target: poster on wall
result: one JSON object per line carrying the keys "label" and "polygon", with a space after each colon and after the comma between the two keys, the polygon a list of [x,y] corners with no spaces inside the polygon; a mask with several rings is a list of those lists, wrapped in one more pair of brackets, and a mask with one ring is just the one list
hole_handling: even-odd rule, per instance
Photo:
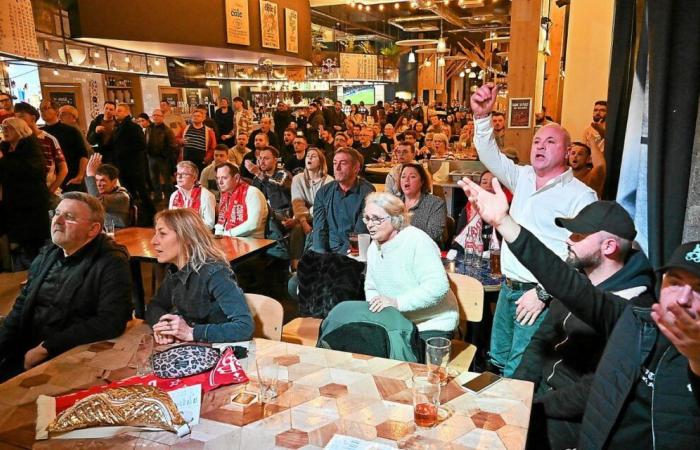
{"label": "poster on wall", "polygon": [[285,8],[285,34],[286,50],[287,52],[298,53],[298,14],[296,10]]}
{"label": "poster on wall", "polygon": [[0,0],[0,31],[0,51],[7,53],[25,57],[39,59],[39,54],[38,43],[35,31],[35,26],[31,0]]}
{"label": "poster on wall", "polygon": [[56,103],[60,106],[68,105],[72,106],[77,107],[76,96],[74,92],[54,92],[49,93],[51,100]]}
{"label": "poster on wall", "polygon": [[529,128],[532,120],[532,98],[509,98],[508,119],[508,128]]}
{"label": "poster on wall", "polygon": [[279,34],[278,6],[276,3],[265,0],[260,0],[261,39],[262,48],[280,49]]}
{"label": "poster on wall", "polygon": [[250,38],[248,0],[226,0],[225,4],[227,39],[227,43],[243,45],[250,45]]}
{"label": "poster on wall", "polygon": [[377,79],[377,70],[378,60],[377,55],[356,54],[346,53],[340,53],[340,77],[344,79],[355,80],[372,80]]}

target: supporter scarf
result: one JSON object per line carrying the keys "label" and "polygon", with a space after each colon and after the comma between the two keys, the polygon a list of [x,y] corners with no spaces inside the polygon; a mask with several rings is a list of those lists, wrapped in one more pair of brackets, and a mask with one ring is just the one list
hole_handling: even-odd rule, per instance
{"label": "supporter scarf", "polygon": [[191,191],[189,199],[185,198],[181,189],[178,189],[173,200],[173,209],[186,208],[190,208],[198,212],[200,211],[201,201],[201,186],[197,182]]}
{"label": "supporter scarf", "polygon": [[219,213],[217,223],[223,226],[225,231],[227,231],[243,223],[248,219],[246,197],[249,186],[247,183],[241,182],[233,192],[225,192],[221,193]]}
{"label": "supporter scarf", "polygon": [[455,241],[465,249],[470,249],[475,250],[480,253],[483,253],[484,248],[481,236],[483,222],[477,211],[472,207],[469,202],[465,207],[467,219],[467,224],[456,237]]}

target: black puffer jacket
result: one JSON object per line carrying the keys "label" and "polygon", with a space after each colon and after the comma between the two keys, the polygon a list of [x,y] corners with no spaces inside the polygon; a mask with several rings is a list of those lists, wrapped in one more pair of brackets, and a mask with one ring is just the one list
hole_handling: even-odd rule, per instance
{"label": "black puffer jacket", "polygon": [[[126,249],[101,233],[83,248],[80,262],[76,265],[61,286],[57,287],[54,302],[66,306],[62,311],[61,326],[53,330],[43,343],[51,358],[78,345],[118,337],[124,330],[127,322],[131,317],[131,277]],[[18,297],[11,311],[0,328],[0,359],[24,354],[30,348],[32,332],[31,326],[34,319],[34,308],[38,292],[49,270],[64,250],[53,244],[49,244],[43,248],[29,269],[28,281]]]}
{"label": "black puffer jacket", "polygon": [[[580,420],[584,411],[594,373],[606,344],[607,339],[599,334],[590,326],[577,317],[559,300],[553,299],[550,305],[548,314],[528,346],[519,367],[514,374],[513,378],[535,382],[535,403],[542,403],[547,417],[561,419]],[[634,299],[638,306],[650,306],[654,299],[649,293],[654,283],[654,273],[646,257],[641,251],[632,251],[623,268],[597,286],[600,290],[608,292],[618,292],[633,288],[642,288],[637,294],[647,293]]]}
{"label": "black puffer jacket", "polygon": [[[628,431],[618,427],[623,411],[635,400],[634,389],[640,381],[643,364],[650,359],[650,353],[662,347],[647,344],[663,339],[651,317],[649,308],[634,307],[635,298],[627,302],[612,294],[604,292],[592,285],[590,281],[557,257],[527,230],[523,228],[518,237],[509,247],[514,254],[532,273],[548,292],[560,300],[578,317],[608,339],[603,355],[596,371],[583,418],[578,446],[579,450],[608,448],[613,433],[624,433]],[[688,360],[672,346],[668,346],[659,357],[656,369],[651,405],[651,435],[648,440],[653,448],[674,450],[697,448],[700,441],[700,378],[689,370]],[[638,443],[639,449],[647,443]]]}

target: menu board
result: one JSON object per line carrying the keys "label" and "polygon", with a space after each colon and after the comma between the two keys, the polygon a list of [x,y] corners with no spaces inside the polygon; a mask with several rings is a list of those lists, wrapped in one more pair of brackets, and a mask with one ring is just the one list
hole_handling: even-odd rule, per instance
{"label": "menu board", "polygon": [[285,8],[285,34],[286,50],[287,52],[298,53],[298,14],[296,10]]}
{"label": "menu board", "polygon": [[278,14],[278,5],[273,2],[265,0],[260,0],[261,40],[262,47],[265,48],[280,49],[279,23]]}
{"label": "menu board", "polygon": [[0,0],[0,37],[0,51],[7,53],[17,55],[29,58],[40,58],[31,3],[31,0]]}
{"label": "menu board", "polygon": [[226,23],[227,35],[227,42],[233,44],[246,45],[250,45],[250,36],[249,19],[248,0],[225,0]]}
{"label": "menu board", "polygon": [[49,95],[52,101],[56,103],[60,106],[69,105],[73,106],[77,106],[76,101],[76,97],[75,93],[71,92],[50,92]]}
{"label": "menu board", "polygon": [[202,88],[206,87],[206,75],[204,61],[190,60],[178,58],[178,59],[167,57],[166,62],[169,81],[172,87],[195,88]]}
{"label": "menu board", "polygon": [[530,127],[532,112],[532,98],[509,98],[509,111],[508,115],[509,119],[509,128],[528,128]]}
{"label": "menu board", "polygon": [[340,78],[351,80],[373,80],[377,79],[377,72],[378,60],[377,55],[356,54],[344,53],[340,53]]}
{"label": "menu board", "polygon": [[288,81],[299,82],[306,80],[306,67],[286,67],[285,70]]}

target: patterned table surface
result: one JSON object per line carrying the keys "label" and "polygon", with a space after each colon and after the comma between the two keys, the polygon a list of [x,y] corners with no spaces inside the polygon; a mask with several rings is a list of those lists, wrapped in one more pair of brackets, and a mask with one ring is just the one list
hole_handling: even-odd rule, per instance
{"label": "patterned table surface", "polygon": [[523,449],[525,445],[533,392],[532,383],[515,380],[502,380],[477,396],[463,391],[453,380],[442,389],[441,401],[451,413],[440,424],[431,429],[415,429],[410,390],[406,383],[414,373],[426,369],[422,365],[279,342],[255,339],[257,355],[274,356],[280,365],[280,394],[275,402],[263,406],[257,403],[244,407],[229,402],[232,395],[241,390],[258,391],[253,363],[248,371],[251,382],[246,386],[228,386],[206,393],[203,399],[201,419],[189,436],[178,438],[170,432],[135,432],[95,442],[84,440],[62,440],[34,441],[35,399],[39,394],[56,395],[131,376],[135,371],[127,367],[138,347],[141,335],[148,332],[148,327],[134,324],[118,339],[79,347],[0,385],[0,448],[70,449],[96,444],[103,448],[214,449],[323,448],[336,433],[403,448],[478,449]]}

